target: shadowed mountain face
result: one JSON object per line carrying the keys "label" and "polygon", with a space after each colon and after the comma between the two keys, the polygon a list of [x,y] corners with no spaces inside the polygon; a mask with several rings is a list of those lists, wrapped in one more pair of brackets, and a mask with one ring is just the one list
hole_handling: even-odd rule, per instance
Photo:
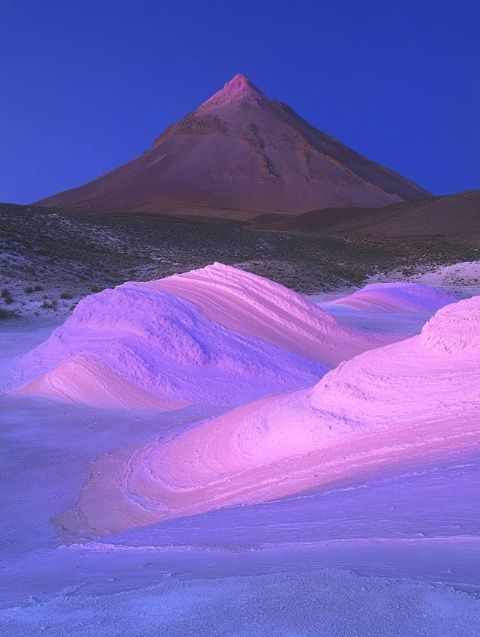
{"label": "shadowed mountain face", "polygon": [[39,204],[75,210],[94,210],[110,212],[181,212],[245,218],[261,212],[275,212],[296,214],[319,208],[356,206],[380,207],[399,202],[425,198],[428,192],[377,163],[368,160],[329,136],[312,127],[285,104],[270,100],[244,76],[237,75],[195,111],[167,129],[142,156],[80,187],[44,199]]}
{"label": "shadowed mountain face", "polygon": [[381,210],[369,208],[358,207],[319,209],[293,217],[284,215],[271,220],[267,218],[258,218],[257,226],[278,230],[301,232],[317,232],[341,235],[366,235],[386,237],[440,236],[477,241],[480,236],[480,189],[447,196],[426,199],[419,201],[397,203],[386,207]]}

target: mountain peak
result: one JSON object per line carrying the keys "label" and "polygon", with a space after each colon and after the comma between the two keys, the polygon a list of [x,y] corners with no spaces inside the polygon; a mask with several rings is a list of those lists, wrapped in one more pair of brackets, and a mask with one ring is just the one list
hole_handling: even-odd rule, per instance
{"label": "mountain peak", "polygon": [[249,78],[242,74],[237,74],[225,84],[223,88],[211,96],[207,101],[202,104],[201,108],[214,106],[222,104],[235,102],[243,100],[250,101],[264,100],[266,96],[253,84]]}
{"label": "mountain peak", "polygon": [[253,84],[249,78],[242,74],[237,74],[224,85],[223,91],[234,92],[246,92],[253,90],[260,92]]}
{"label": "mountain peak", "polygon": [[237,74],[198,108],[170,127],[157,139],[149,150],[138,158],[84,186],[43,200],[41,204],[73,209],[142,212],[161,212],[178,210],[187,214],[202,214],[202,210],[212,210],[216,216],[231,215],[240,218],[268,212],[297,214],[322,208],[359,206],[370,208],[426,197],[429,193],[385,168],[364,158],[331,137],[312,127],[291,109],[267,97],[245,75]]}

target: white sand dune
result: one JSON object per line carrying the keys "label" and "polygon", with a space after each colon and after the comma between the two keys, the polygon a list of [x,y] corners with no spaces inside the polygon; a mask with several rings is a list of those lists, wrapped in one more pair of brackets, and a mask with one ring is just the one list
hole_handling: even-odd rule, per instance
{"label": "white sand dune", "polygon": [[43,344],[22,359],[17,367],[14,384],[19,393],[52,398],[95,406],[141,409],[173,409],[186,404],[234,405],[264,396],[311,385],[339,362],[369,349],[403,338],[403,334],[393,334],[359,329],[343,324],[293,291],[268,280],[232,267],[216,264],[185,274],[145,283],[130,282],[88,297],[81,301],[69,319]]}
{"label": "white sand dune", "polygon": [[167,441],[149,443],[135,452],[121,451],[115,459],[99,459],[76,507],[58,519],[59,527],[70,534],[101,534],[179,516],[189,515],[225,506],[264,501],[318,486],[348,480],[351,476],[374,471],[380,467],[400,465],[415,457],[433,457],[464,448],[479,448],[478,416],[480,409],[480,296],[443,307],[426,325],[420,335],[357,356],[326,375],[313,389],[273,396],[245,405],[186,431]]}
{"label": "white sand dune", "polygon": [[[69,319],[52,333],[48,340],[23,358],[17,366],[16,377],[24,380],[20,392],[60,398],[59,392],[51,387],[62,387],[63,398],[70,401],[92,403],[87,393],[92,390],[91,373],[84,364],[85,358],[102,368],[103,391],[124,407],[137,408],[139,393],[146,393],[166,402],[187,403],[231,404],[309,384],[319,378],[327,369],[325,365],[240,333],[227,330],[206,318],[197,307],[181,299],[134,284],[125,285],[90,296],[81,301]],[[40,380],[47,373],[48,379]],[[139,406],[144,406],[142,397]]]}
{"label": "white sand dune", "polygon": [[[421,286],[409,297],[408,313],[400,286],[364,294],[359,305],[317,301],[338,320],[318,329],[317,360],[290,349],[284,335],[308,343],[302,302],[259,281],[243,279],[236,284],[246,292],[259,286],[258,301],[227,296],[229,271],[216,267],[214,272],[197,272],[198,279],[217,279],[232,310],[223,316],[213,301],[213,283],[204,284],[198,301],[135,283],[83,301],[78,312],[45,343],[19,362],[17,379],[35,384],[29,392],[104,407],[127,407],[122,412],[80,407],[0,392],[3,514],[0,535],[4,567],[0,608],[0,634],[70,634],[73,624],[89,635],[103,633],[222,634],[234,631],[247,634],[299,634],[466,635],[477,634],[478,600],[458,590],[478,593],[479,587],[479,379],[479,297],[441,308],[416,337],[437,302],[449,301],[435,294],[425,303]],[[216,389],[245,397],[274,382],[291,388],[285,354],[298,382],[305,362],[321,369],[322,347],[333,353],[326,335],[339,335],[344,347],[371,339],[387,345],[355,355],[319,380],[315,372],[309,387],[263,398],[224,413],[224,408],[199,405],[166,414],[181,391],[207,397]],[[0,353],[0,388],[14,359],[45,339],[52,326],[37,328],[19,321],[2,326],[3,347]],[[267,290],[286,295],[281,304],[289,319],[282,323],[266,302]],[[152,391],[146,370],[177,383],[173,392]],[[224,365],[226,340],[244,363],[243,372]],[[227,326],[240,313],[255,337]],[[150,410],[153,401],[154,413],[135,413],[128,405]],[[272,381],[274,362],[284,375]],[[325,313],[312,311],[320,327]],[[262,359],[267,380],[257,374]],[[391,345],[392,335],[408,339]],[[342,329],[363,324],[370,329]]]}
{"label": "white sand dune", "polygon": [[19,388],[16,393],[47,398],[56,398],[68,402],[103,408],[127,408],[134,404],[137,410],[152,410],[169,411],[181,408],[189,404],[184,401],[168,400],[147,392],[140,387],[126,380],[114,371],[95,360],[82,355],[78,355],[59,365],[52,370]]}
{"label": "white sand dune", "polygon": [[[360,352],[400,338],[394,335],[377,334],[373,331],[357,330],[340,323],[326,312],[308,302],[305,297],[279,284],[260,276],[218,263],[210,266],[162,279],[140,284],[153,289],[169,293],[193,303],[211,320],[228,328],[319,361],[330,368]],[[452,302],[452,296],[445,302]]]}
{"label": "white sand dune", "polygon": [[371,283],[349,295],[333,300],[333,304],[345,306],[364,312],[376,312],[417,313],[430,315],[437,310],[444,306],[454,302],[458,299],[454,295],[437,288],[410,282],[391,282],[389,283]]}
{"label": "white sand dune", "polygon": [[[392,336],[403,334],[405,338],[419,333],[424,324],[437,310],[446,305],[456,302],[461,296],[457,294],[447,292],[442,289],[407,281],[382,283],[371,283],[345,296],[334,297],[327,300],[323,297],[312,297],[312,301],[342,324],[362,329],[366,329]],[[400,340],[400,335],[390,340]]]}

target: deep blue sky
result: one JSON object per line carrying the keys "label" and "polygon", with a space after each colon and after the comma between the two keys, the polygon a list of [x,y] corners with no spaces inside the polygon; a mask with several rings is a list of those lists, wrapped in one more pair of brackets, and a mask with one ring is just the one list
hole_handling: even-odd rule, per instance
{"label": "deep blue sky", "polygon": [[480,3],[475,0],[332,1],[278,0],[203,1],[119,0],[0,0],[0,201],[28,202],[86,181],[140,154],[166,126],[190,111],[239,71],[249,76],[267,95],[287,102],[304,118],[367,156],[381,162],[439,194],[480,187]]}

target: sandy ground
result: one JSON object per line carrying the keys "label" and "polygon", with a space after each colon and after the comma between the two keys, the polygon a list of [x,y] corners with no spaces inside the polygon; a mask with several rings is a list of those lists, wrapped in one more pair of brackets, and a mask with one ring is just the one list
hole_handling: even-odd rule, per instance
{"label": "sandy ground", "polygon": [[[358,474],[345,482],[266,503],[221,509],[72,544],[58,533],[51,520],[74,505],[91,469],[88,463],[98,455],[136,446],[220,412],[220,408],[190,407],[171,414],[152,415],[94,409],[30,398],[0,395],[1,521],[0,636],[27,635],[239,635],[438,636],[473,636],[480,633],[480,550],[480,514],[477,488],[480,471],[480,455],[470,448],[445,457],[405,463],[394,468]],[[34,324],[19,320],[1,325],[0,376],[14,358],[44,340],[53,327],[52,323]]]}

